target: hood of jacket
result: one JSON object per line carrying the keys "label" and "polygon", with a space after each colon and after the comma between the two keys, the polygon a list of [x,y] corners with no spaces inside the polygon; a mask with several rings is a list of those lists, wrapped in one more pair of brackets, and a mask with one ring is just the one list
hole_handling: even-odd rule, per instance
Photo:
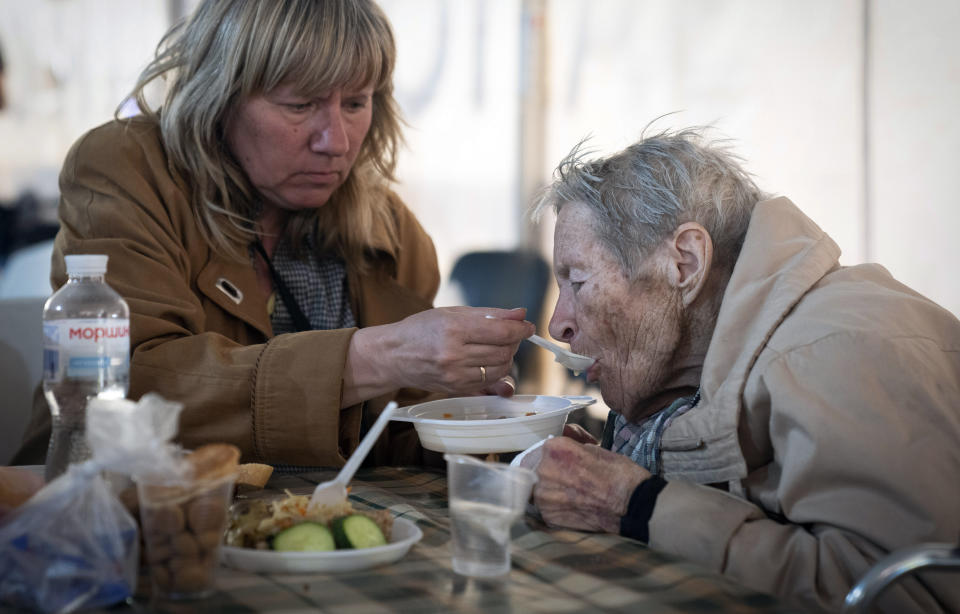
{"label": "hood of jacket", "polygon": [[772,334],[803,296],[830,272],[839,266],[840,249],[832,239],[786,197],[758,202],[755,207],[741,251],[725,291],[704,363],[701,379],[701,401],[695,409],[677,418],[663,436],[662,447],[665,457],[672,452],[684,452],[670,463],[673,472],[702,483],[720,483],[740,480],[747,475],[747,467],[738,439],[738,424],[742,409],[743,391],[751,369]]}

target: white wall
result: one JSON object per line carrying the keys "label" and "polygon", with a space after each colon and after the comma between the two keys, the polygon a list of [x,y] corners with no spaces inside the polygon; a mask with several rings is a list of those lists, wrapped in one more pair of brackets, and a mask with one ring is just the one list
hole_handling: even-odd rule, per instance
{"label": "white wall", "polygon": [[[445,279],[457,255],[479,249],[510,249],[518,243],[519,232],[516,213],[516,170],[520,162],[517,147],[519,101],[517,95],[520,45],[519,2],[448,1],[442,0],[385,0],[380,2],[393,24],[398,47],[395,94],[410,126],[406,133],[408,148],[400,160],[398,192],[417,213],[434,240]],[[456,302],[456,296],[443,295],[440,302]]]}
{"label": "white wall", "polygon": [[110,119],[118,103],[131,88],[141,69],[145,66],[167,25],[167,1],[158,0],[0,0],[0,42],[6,63],[5,80],[8,108],[0,112],[0,201],[10,200],[25,190],[32,190],[42,197],[57,196],[56,177],[69,146],[85,131]]}
{"label": "white wall", "polygon": [[861,250],[856,213],[861,199],[860,118],[860,41],[857,2],[732,1],[662,1],[602,0],[589,7],[578,2],[556,2],[551,36],[555,54],[550,145],[556,160],[582,135],[593,132],[596,145],[605,152],[618,149],[637,139],[646,125],[661,115],[673,113],[655,123],[652,129],[712,124],[718,136],[727,136],[763,189],[789,196],[842,244],[847,260],[857,261]]}
{"label": "white wall", "polygon": [[870,232],[874,244],[873,259],[885,265],[897,277],[960,315],[960,240],[960,103],[960,3],[953,1],[921,0],[909,3],[885,0],[876,2],[873,14],[874,60],[871,78],[871,188],[874,211]]}

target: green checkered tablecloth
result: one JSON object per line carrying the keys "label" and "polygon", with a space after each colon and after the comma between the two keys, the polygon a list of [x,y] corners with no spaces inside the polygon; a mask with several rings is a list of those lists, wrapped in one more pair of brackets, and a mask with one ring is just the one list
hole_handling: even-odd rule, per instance
{"label": "green checkered tablecloth", "polygon": [[[607,611],[651,614],[681,612],[792,612],[772,597],[751,591],[693,564],[657,553],[635,541],[616,536],[547,529],[531,516],[513,526],[513,567],[508,575],[495,581],[465,578],[452,571],[445,474],[433,470],[379,468],[360,470],[352,483],[350,497],[356,508],[386,509],[416,523],[425,535],[402,560],[393,564],[359,571],[330,574],[269,575],[219,568],[215,594],[204,601],[178,603],[154,603],[138,598],[132,608],[160,612],[360,612],[364,613],[467,612],[473,613],[522,612],[573,613]],[[275,474],[265,490],[249,494],[253,497],[278,496],[286,489],[296,494],[309,494],[316,483],[334,476],[332,471],[293,475]]]}

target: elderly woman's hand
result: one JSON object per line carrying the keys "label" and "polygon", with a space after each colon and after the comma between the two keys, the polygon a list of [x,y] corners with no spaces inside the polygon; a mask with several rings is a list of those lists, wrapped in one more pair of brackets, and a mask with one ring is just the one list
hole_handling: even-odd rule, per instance
{"label": "elderly woman's hand", "polygon": [[444,307],[417,313],[397,323],[361,329],[355,333],[349,350],[345,375],[344,405],[402,387],[411,387],[457,395],[486,391],[507,394],[509,386],[500,380],[510,374],[514,356],[521,341],[536,331],[534,325],[524,320],[525,309],[506,310],[490,308]]}
{"label": "elderly woman's hand", "polygon": [[619,533],[621,516],[626,513],[630,498],[636,487],[650,476],[649,472],[626,457],[590,444],[581,444],[568,437],[558,437],[544,442],[542,458],[537,468],[538,481],[534,488],[534,500],[543,518],[548,525],[600,532]]}
{"label": "elderly woman's hand", "polygon": [[565,437],[568,437],[580,443],[587,444],[597,444],[599,443],[597,439],[585,429],[581,426],[576,424],[566,423],[561,434]]}

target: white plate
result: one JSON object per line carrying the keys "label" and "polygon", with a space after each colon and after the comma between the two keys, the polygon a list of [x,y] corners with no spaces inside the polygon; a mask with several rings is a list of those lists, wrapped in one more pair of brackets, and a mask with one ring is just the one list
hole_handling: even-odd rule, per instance
{"label": "white plate", "polygon": [[221,547],[220,561],[224,565],[238,569],[258,573],[286,573],[343,572],[364,569],[397,561],[405,555],[413,545],[423,537],[422,531],[410,519],[394,518],[390,541],[387,545],[361,549],[349,549],[321,552],[282,552],[225,546]]}
{"label": "white plate", "polygon": [[518,395],[508,399],[496,396],[463,397],[434,401],[399,409],[393,416],[393,420],[413,422],[423,447],[433,451],[470,454],[497,453],[523,450],[550,435],[561,436],[568,413],[594,403],[594,398],[585,396]]}

